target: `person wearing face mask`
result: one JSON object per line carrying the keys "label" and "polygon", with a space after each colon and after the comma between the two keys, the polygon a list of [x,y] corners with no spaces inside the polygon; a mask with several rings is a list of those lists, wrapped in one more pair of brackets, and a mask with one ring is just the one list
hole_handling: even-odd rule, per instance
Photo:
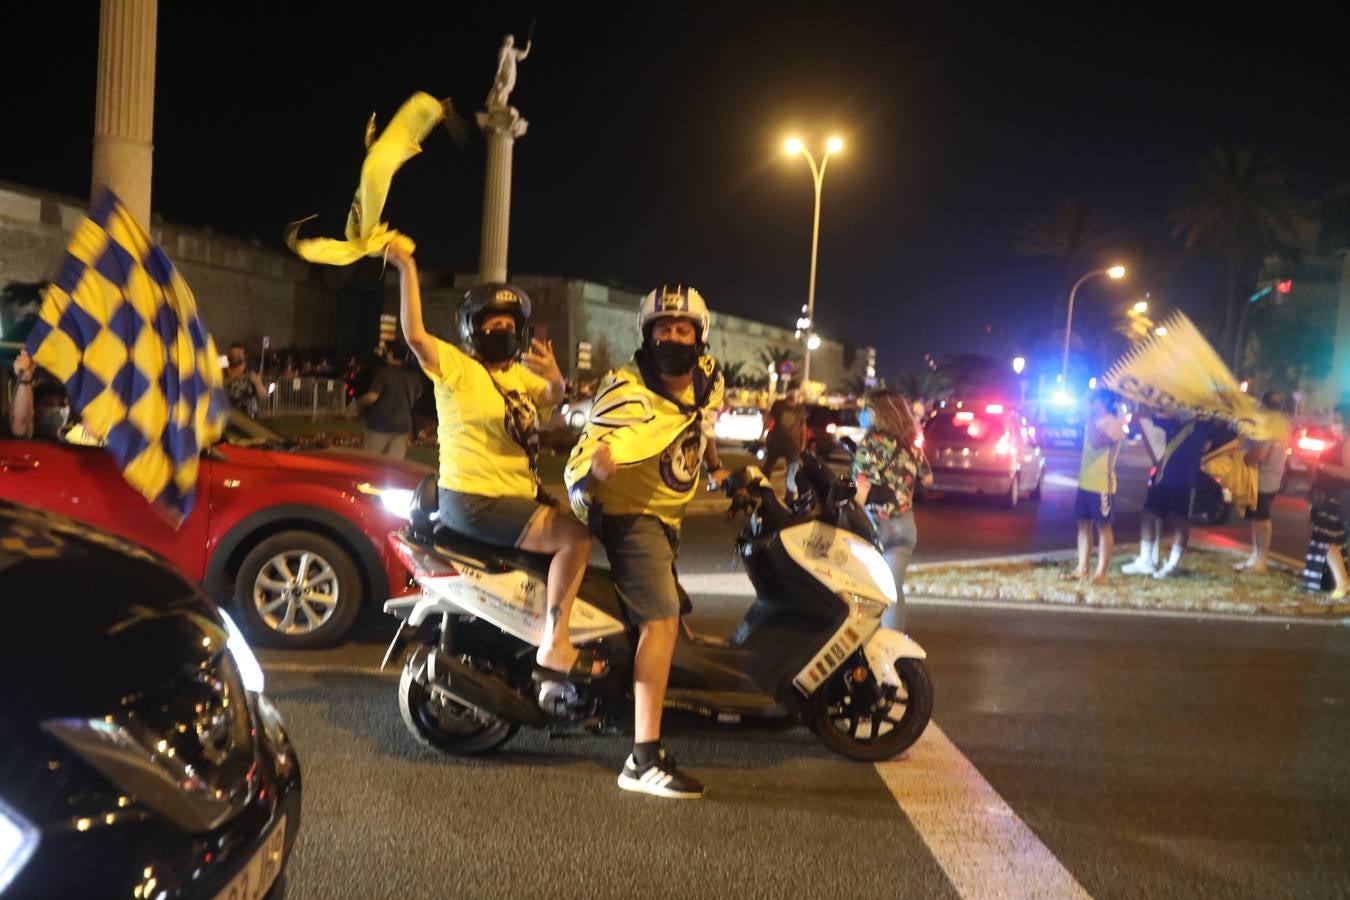
{"label": "person wearing face mask", "polygon": [[872,519],[885,558],[891,570],[897,590],[897,602],[883,614],[883,625],[903,632],[905,613],[903,587],[906,570],[917,542],[917,530],[912,509],[916,482],[928,487],[933,484],[932,472],[921,448],[921,433],[907,400],[895,390],[879,390],[871,393],[859,418],[865,433],[854,455],[852,473],[857,486],[856,498]]}
{"label": "person wearing face mask", "polygon": [[229,347],[227,353],[228,364],[223,371],[223,387],[232,406],[253,419],[257,418],[260,403],[267,397],[267,391],[259,375],[247,368],[247,359],[244,344],[236,342]]}
{"label": "person wearing face mask", "polygon": [[527,349],[523,344],[531,301],[523,291],[504,283],[482,284],[468,291],[457,317],[463,350],[428,333],[424,326],[417,269],[411,250],[396,240],[387,256],[398,270],[400,283],[400,317],[405,340],[433,385],[438,421],[440,522],[448,528],[486,542],[552,556],[546,584],[549,635],[536,652],[536,675],[542,679],[583,680],[605,674],[606,666],[589,652],[579,652],[569,639],[570,612],[589,557],[592,538],[573,518],[545,503],[538,479],[538,422],[564,397],[566,386],[550,344],[535,339]]}
{"label": "person wearing face mask", "polygon": [[673,757],[661,745],[661,718],[681,613],[681,594],[675,570],[681,524],[687,505],[696,492],[704,466],[714,487],[724,478],[712,429],[724,396],[724,379],[714,359],[704,353],[711,319],[700,292],[684,284],[667,284],[648,294],[640,303],[638,322],[642,343],[631,362],[605,375],[596,394],[588,420],[564,473],[574,513],[599,535],[611,567],[612,578],[640,635],[634,663],[635,743],[618,779],[619,788],[665,798],[696,799],[703,795],[701,782],[679,769]]}
{"label": "person wearing face mask", "polygon": [[17,377],[10,409],[10,431],[14,438],[34,438],[42,440],[58,440],[82,446],[102,446],[102,441],[90,434],[80,423],[70,424],[71,410],[66,390],[60,382],[42,373],[26,351],[21,350],[12,368]]}
{"label": "person wearing face mask", "polygon": [[17,378],[10,408],[10,430],[14,438],[36,438],[46,440],[59,440],[65,432],[70,413],[68,398],[65,389],[53,379],[39,375],[38,367],[26,351],[21,350],[12,367]]}
{"label": "person wearing face mask", "polygon": [[1331,599],[1344,599],[1350,591],[1350,578],[1345,561],[1346,519],[1350,512],[1350,441],[1346,440],[1346,424],[1350,419],[1350,403],[1342,403],[1333,408],[1332,427],[1334,441],[1320,455],[1316,474],[1309,494],[1312,529],[1304,570],[1304,589],[1312,591],[1322,591],[1324,582],[1324,573],[1330,572],[1332,584]]}

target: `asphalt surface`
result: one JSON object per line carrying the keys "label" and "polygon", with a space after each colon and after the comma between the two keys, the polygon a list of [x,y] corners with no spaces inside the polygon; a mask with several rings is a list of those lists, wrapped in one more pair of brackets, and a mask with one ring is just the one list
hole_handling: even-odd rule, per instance
{"label": "asphalt surface", "polygon": [[[625,794],[613,784],[630,744],[624,736],[553,739],[523,731],[493,756],[465,761],[422,750],[398,719],[395,680],[374,674],[390,627],[374,614],[363,620],[355,642],[312,653],[263,652],[269,686],[297,741],[305,776],[305,820],[288,875],[289,897],[972,896],[1350,896],[1350,628],[1328,624],[913,603],[910,632],[924,645],[937,694],[933,732],[887,771],[833,756],[805,728],[776,733],[680,723],[667,728],[669,746],[709,787],[705,800],[686,804]],[[921,561],[1072,547],[1071,484],[1048,482],[1044,503],[1007,511],[977,502],[932,498],[918,509]],[[730,545],[737,525],[703,515],[686,525],[680,570],[688,575],[736,571]],[[745,598],[695,596],[694,627],[717,634],[729,631],[747,604]],[[1277,547],[1301,557],[1300,500],[1280,498]],[[1064,871],[1062,880],[1027,878],[1031,858]],[[1025,836],[981,848],[980,838],[1024,824]],[[1123,506],[1129,509],[1129,457],[1122,468]],[[948,738],[958,759],[932,763]],[[1051,472],[1077,467],[1072,456],[1061,455]],[[1211,533],[1242,539],[1238,527]]]}

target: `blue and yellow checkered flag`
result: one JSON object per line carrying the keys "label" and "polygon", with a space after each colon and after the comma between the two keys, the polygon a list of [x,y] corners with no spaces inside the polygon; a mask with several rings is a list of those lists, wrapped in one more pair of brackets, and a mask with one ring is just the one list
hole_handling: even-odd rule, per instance
{"label": "blue and yellow checkered flag", "polygon": [[37,323],[28,337],[27,350],[37,364],[63,382],[85,429],[105,441],[128,482],[177,526],[192,511],[201,451],[219,440],[228,408],[216,347],[198,313],[195,298],[183,278],[111,191],[102,190],[71,238],[60,272],[45,292]]}

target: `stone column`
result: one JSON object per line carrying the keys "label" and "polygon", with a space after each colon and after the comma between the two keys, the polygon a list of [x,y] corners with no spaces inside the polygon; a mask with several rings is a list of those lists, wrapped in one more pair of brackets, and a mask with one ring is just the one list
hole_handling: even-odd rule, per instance
{"label": "stone column", "polygon": [[132,214],[148,232],[150,228],[152,153],[157,15],[157,0],[101,0],[95,129],[93,155],[93,189],[105,184],[115,191]]}
{"label": "stone column", "polygon": [[507,273],[513,145],[516,139],[525,134],[528,124],[514,107],[499,107],[477,114],[477,123],[486,135],[488,146],[480,256],[480,282],[506,281]]}

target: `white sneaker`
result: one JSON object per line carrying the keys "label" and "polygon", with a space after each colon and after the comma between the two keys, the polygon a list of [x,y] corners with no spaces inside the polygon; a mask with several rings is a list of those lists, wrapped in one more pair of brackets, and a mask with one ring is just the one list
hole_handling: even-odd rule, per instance
{"label": "white sneaker", "polygon": [[1159,580],[1166,579],[1178,570],[1179,566],[1166,564],[1152,573],[1152,577]]}
{"label": "white sneaker", "polygon": [[1156,571],[1152,563],[1148,560],[1137,557],[1135,561],[1124,566],[1121,571],[1125,574],[1134,575],[1155,575]]}

